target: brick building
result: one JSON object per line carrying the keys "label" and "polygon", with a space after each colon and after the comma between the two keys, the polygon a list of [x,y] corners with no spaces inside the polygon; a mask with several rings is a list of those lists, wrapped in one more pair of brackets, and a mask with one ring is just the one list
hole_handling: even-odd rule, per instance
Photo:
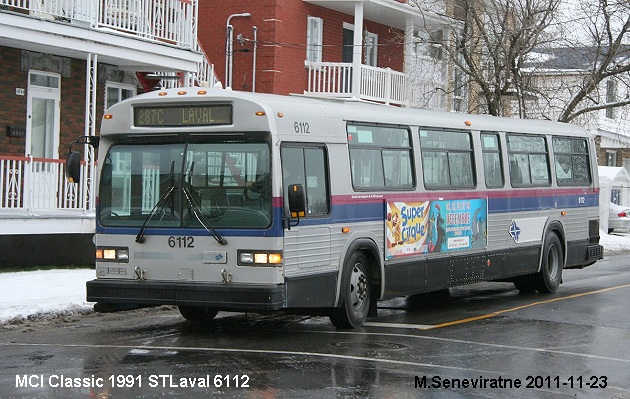
{"label": "brick building", "polygon": [[453,26],[453,21],[429,10],[419,10],[414,4],[403,1],[288,0],[270,0],[258,1],[247,0],[236,3],[223,3],[219,6],[200,5],[198,38],[215,67],[219,79],[234,90],[253,91],[285,95],[298,94],[367,100],[402,106],[421,106],[427,108],[454,109],[448,86],[452,78],[452,69],[446,59],[435,48]]}

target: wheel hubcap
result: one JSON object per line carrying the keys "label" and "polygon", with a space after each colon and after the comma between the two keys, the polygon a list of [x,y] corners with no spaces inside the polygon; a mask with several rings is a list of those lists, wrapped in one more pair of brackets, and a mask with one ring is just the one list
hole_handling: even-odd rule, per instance
{"label": "wheel hubcap", "polygon": [[552,246],[549,251],[548,257],[547,268],[550,280],[552,280],[556,278],[559,268],[559,264],[558,247]]}
{"label": "wheel hubcap", "polygon": [[367,295],[368,289],[368,285],[367,278],[359,263],[353,267],[350,282],[350,299],[354,310],[357,311],[361,310],[364,306]]}

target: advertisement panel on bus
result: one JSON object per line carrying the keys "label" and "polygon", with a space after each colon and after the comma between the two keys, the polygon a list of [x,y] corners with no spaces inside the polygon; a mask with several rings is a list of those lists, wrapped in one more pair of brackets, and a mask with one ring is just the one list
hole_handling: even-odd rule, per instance
{"label": "advertisement panel on bus", "polygon": [[387,202],[386,241],[386,260],[403,256],[471,249],[482,249],[486,247],[487,239],[487,199],[467,199],[465,200],[440,200],[417,202]]}

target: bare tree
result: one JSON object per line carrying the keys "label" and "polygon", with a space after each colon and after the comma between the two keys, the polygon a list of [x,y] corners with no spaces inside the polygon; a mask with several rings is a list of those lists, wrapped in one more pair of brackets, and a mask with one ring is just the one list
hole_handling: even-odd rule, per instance
{"label": "bare tree", "polygon": [[[452,0],[445,8],[449,15],[461,23],[452,32],[450,40],[443,41],[442,45],[450,60],[468,79],[464,82],[470,86],[469,107],[470,112],[486,112],[492,115],[503,115],[511,112],[512,101],[517,98],[520,117],[525,117],[525,99],[527,91],[526,83],[521,73],[526,56],[536,47],[549,39],[545,37],[545,31],[552,22],[560,0]],[[423,5],[420,0],[415,1],[421,10]]]}
{"label": "bare tree", "polygon": [[587,64],[583,69],[583,79],[579,84],[569,87],[570,97],[561,111],[557,119],[564,122],[569,122],[587,113],[604,109],[610,109],[630,105],[630,97],[618,98],[608,95],[605,83],[612,82],[619,85],[626,86],[627,93],[630,82],[630,2],[626,0],[599,0],[595,3],[591,0],[584,0],[580,4],[572,24],[583,34],[574,31],[565,32],[565,47],[579,48],[584,54],[587,59]]}

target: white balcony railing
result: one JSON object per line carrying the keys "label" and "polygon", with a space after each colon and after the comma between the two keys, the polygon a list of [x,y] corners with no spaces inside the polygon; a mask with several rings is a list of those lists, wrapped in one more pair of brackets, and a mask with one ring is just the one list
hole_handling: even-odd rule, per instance
{"label": "white balcony railing", "polygon": [[350,98],[352,97],[389,104],[403,105],[407,104],[406,93],[407,75],[388,68],[380,68],[361,64],[359,92],[355,95],[352,91],[353,67],[352,63],[316,62],[307,63],[308,71],[308,87],[304,94],[317,96]]}
{"label": "white balcony railing", "polygon": [[[198,0],[0,0],[0,11],[12,11],[50,20],[78,25],[87,28],[117,31],[136,36],[146,40],[172,44],[183,49],[192,49],[202,54],[203,58],[196,71],[192,73],[188,81],[171,80],[162,82],[164,87],[197,86],[213,86],[218,81],[213,67],[196,38],[197,30]],[[172,73],[162,73],[168,76]]]}
{"label": "white balcony railing", "polygon": [[83,164],[81,168],[81,183],[77,184],[68,182],[65,176],[65,164],[64,160],[23,157],[0,156],[0,210],[12,210],[30,212],[61,210],[78,210],[90,212],[94,211],[94,204],[90,199],[89,168]]}
{"label": "white balcony railing", "polygon": [[88,26],[92,28],[100,28],[111,29],[139,36],[147,39],[170,43],[185,48],[194,49],[196,41],[196,30],[197,0],[0,0],[0,9],[10,11],[26,13],[41,18]]}

